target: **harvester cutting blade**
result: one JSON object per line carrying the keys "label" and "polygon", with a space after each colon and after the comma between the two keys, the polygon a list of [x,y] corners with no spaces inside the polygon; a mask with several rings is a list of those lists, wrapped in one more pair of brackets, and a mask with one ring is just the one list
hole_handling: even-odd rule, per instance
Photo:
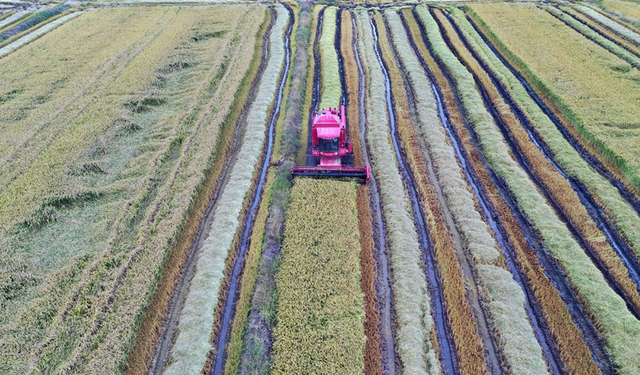
{"label": "harvester cutting blade", "polygon": [[352,178],[368,181],[370,177],[370,170],[369,166],[362,168],[358,168],[345,166],[336,168],[319,167],[319,166],[314,167],[292,166],[292,176],[306,176],[320,178],[326,177],[335,178]]}

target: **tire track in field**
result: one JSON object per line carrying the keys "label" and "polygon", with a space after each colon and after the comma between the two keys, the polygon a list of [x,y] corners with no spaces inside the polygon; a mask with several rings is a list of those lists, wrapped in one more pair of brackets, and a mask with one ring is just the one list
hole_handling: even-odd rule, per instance
{"label": "tire track in field", "polygon": [[285,83],[287,79],[291,61],[291,50],[290,39],[294,21],[293,10],[286,4],[285,7],[289,14],[289,21],[285,37],[285,64],[282,71],[275,106],[271,115],[267,132],[267,147],[259,174],[257,185],[249,206],[249,210],[244,221],[238,254],[232,272],[228,277],[229,281],[229,289],[226,295],[223,310],[222,321],[220,329],[213,337],[217,337],[217,344],[215,352],[215,365],[208,374],[222,375],[226,360],[226,347],[229,339],[230,329],[234,316],[239,290],[238,286],[243,272],[245,255],[246,251],[250,244],[250,240],[253,230],[255,215],[258,211],[262,196],[264,183],[265,183],[273,149],[276,128],[276,122],[279,117],[283,96]]}
{"label": "tire track in field", "polygon": [[424,260],[424,271],[431,293],[431,303],[433,307],[434,322],[436,327],[436,334],[439,346],[439,358],[444,374],[455,374],[459,366],[455,346],[446,319],[446,315],[441,277],[435,265],[435,256],[430,245],[428,228],[424,219],[424,213],[418,199],[419,194],[413,177],[409,169],[407,160],[400,147],[400,139],[396,126],[396,117],[389,73],[381,55],[377,29],[372,19],[369,18],[370,25],[374,38],[374,50],[385,80],[387,110],[389,122],[391,139],[397,161],[397,165],[410,200],[419,242]]}
{"label": "tire track in field", "polygon": [[[199,227],[182,270],[179,280],[174,289],[158,341],[147,374],[152,375],[161,375],[167,362],[171,346],[190,280],[194,273],[197,262],[197,256],[203,242],[206,238],[220,197],[227,182],[241,145],[245,122],[250,106],[246,105],[236,122],[228,153],[225,158],[224,165],[217,179],[216,186]],[[256,75],[252,81],[246,103],[252,103],[255,99],[260,81],[266,66],[269,43],[269,38],[274,22],[274,15],[272,14],[270,22],[263,36],[263,45],[261,62]]]}
{"label": "tire track in field", "polygon": [[[464,128],[469,134],[472,146],[476,150],[467,150],[478,154],[484,170],[488,172],[493,184],[498,190],[501,197],[508,206],[512,214],[516,219],[529,247],[535,252],[539,262],[543,268],[544,272],[560,295],[567,306],[573,322],[578,326],[594,358],[602,370],[606,374],[614,373],[613,366],[607,352],[604,348],[604,343],[597,330],[590,319],[588,314],[569,282],[568,277],[561,267],[544,246],[542,240],[537,232],[521,210],[505,183],[487,165],[480,148],[477,136],[472,128],[465,121]],[[457,106],[465,117],[461,104],[461,100],[457,91],[453,79],[440,61],[436,60],[437,67],[445,77],[454,95]],[[419,27],[423,41],[429,47],[426,37],[426,32],[414,9],[413,16]],[[460,138],[460,129],[453,129],[451,141],[455,141]],[[436,85],[436,89],[441,92],[442,88]]]}
{"label": "tire track in field", "polygon": [[[511,110],[532,141],[554,170],[567,180],[593,221],[606,237],[612,249],[621,260],[626,270],[637,291],[640,286],[640,267],[632,252],[605,216],[602,207],[596,202],[583,184],[577,179],[569,178],[566,172],[554,160],[550,150],[535,131],[532,125],[517,104],[507,89],[473,49],[457,24],[448,17],[451,24],[465,47],[480,65]],[[507,143],[520,165],[543,193],[558,215],[571,231],[577,241],[598,267],[614,290],[624,299],[630,310],[636,317],[640,316],[638,309],[632,298],[622,286],[621,281],[616,279],[607,266],[607,262],[599,256],[597,251],[588,239],[586,234],[580,230],[580,225],[572,219],[559,202],[560,197],[555,196],[536,172],[536,168],[532,164],[524,151],[512,137],[507,125],[501,119],[496,106],[492,102],[485,86],[476,78],[476,83],[485,101],[485,105],[491,112]]]}
{"label": "tire track in field", "polygon": [[[391,270],[388,255],[388,242],[386,225],[382,216],[382,209],[380,193],[375,177],[372,173],[368,185],[368,193],[371,207],[375,249],[374,257],[376,262],[375,288],[378,301],[379,329],[381,341],[382,368],[385,375],[396,375],[398,358],[395,346],[395,320],[393,302],[393,294],[391,288]],[[359,120],[358,124],[362,158],[365,165],[370,165],[369,154],[370,150],[366,141],[367,122],[366,107],[366,84],[364,71],[359,54],[357,24],[355,15],[351,13],[353,35],[352,46],[358,70],[358,116]]]}
{"label": "tire track in field", "polygon": [[467,15],[467,19],[477,32],[482,38],[484,43],[487,47],[510,71],[518,80],[525,89],[529,95],[536,103],[543,112],[554,124],[563,137],[585,161],[591,168],[597,172],[612,185],[616,188],[627,204],[635,211],[637,215],[640,215],[640,201],[632,190],[627,187],[611,170],[583,145],[579,139],[565,127],[560,119],[547,104],[538,94],[518,70],[493,46],[484,33],[473,19]]}

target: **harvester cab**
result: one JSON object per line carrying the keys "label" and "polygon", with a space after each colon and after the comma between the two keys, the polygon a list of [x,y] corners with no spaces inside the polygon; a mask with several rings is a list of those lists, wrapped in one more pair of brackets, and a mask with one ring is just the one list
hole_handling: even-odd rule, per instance
{"label": "harvester cab", "polygon": [[292,166],[292,176],[330,177],[337,178],[355,178],[368,182],[370,175],[370,167],[358,168],[353,167],[352,145],[347,138],[345,122],[345,107],[341,106],[340,111],[336,109],[322,109],[320,113],[314,112],[311,133],[311,143],[307,155],[307,166]]}

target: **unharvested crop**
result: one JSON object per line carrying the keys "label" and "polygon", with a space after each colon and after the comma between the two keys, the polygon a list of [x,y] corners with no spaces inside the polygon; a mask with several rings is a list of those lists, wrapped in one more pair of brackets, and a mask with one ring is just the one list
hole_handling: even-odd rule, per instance
{"label": "unharvested crop", "polygon": [[360,249],[356,205],[355,184],[346,182],[300,178],[295,181],[287,213],[281,259],[276,279],[279,295],[277,311],[278,321],[274,330],[273,374],[336,373],[358,374],[363,372],[365,337],[363,328],[364,318],[363,298],[359,283],[359,253]]}
{"label": "unharvested crop", "polygon": [[256,99],[249,110],[243,142],[237,157],[238,162],[233,167],[229,179],[219,200],[209,232],[208,238],[204,241],[197,265],[197,270],[192,280],[179,320],[177,337],[171,352],[172,364],[165,370],[168,374],[189,372],[194,373],[201,371],[211,347],[209,339],[213,324],[214,312],[224,272],[225,263],[239,224],[239,218],[245,198],[251,185],[255,168],[259,159],[264,141],[268,110],[274,100],[277,87],[277,81],[284,59],[284,47],[283,34],[288,21],[288,14],[284,7],[277,6],[277,19],[270,36],[270,56],[257,92]]}
{"label": "unharvested crop", "polygon": [[327,7],[324,12],[323,25],[320,40],[320,49],[322,68],[322,93],[318,110],[324,108],[334,108],[339,107],[342,92],[339,71],[337,54],[334,45],[336,29],[336,7]]}
{"label": "unharvested crop", "polygon": [[439,33],[437,24],[424,7],[419,7],[419,13],[427,28],[428,35],[435,53],[445,64],[455,80],[470,122],[478,136],[480,145],[489,165],[506,182],[519,205],[540,233],[547,247],[567,272],[572,283],[602,331],[610,354],[623,373],[636,373],[640,368],[637,353],[637,346],[628,345],[640,338],[640,324],[627,309],[622,299],[609,287],[601,274],[571,236],[567,228],[559,220],[532,183],[511,157],[499,131],[483,104],[472,76],[461,64],[447,47]]}
{"label": "unharvested crop", "polygon": [[433,333],[433,322],[430,311],[429,296],[424,273],[421,267],[421,252],[411,212],[409,200],[396,165],[394,153],[389,142],[389,131],[386,125],[388,117],[384,96],[385,88],[382,71],[376,58],[373,43],[375,42],[367,12],[363,9],[356,10],[359,35],[360,54],[368,73],[367,127],[367,140],[371,153],[372,168],[379,184],[382,203],[387,226],[393,281],[392,289],[394,294],[396,315],[398,323],[397,332],[398,353],[405,372],[415,374],[440,373],[439,364],[430,340]]}
{"label": "unharvested crop", "polygon": [[590,149],[637,190],[640,185],[637,175],[640,168],[640,160],[636,156],[638,152],[638,121],[637,110],[640,99],[637,94],[640,83],[640,73],[625,62],[566,26],[550,14],[529,4],[475,4],[469,6],[487,26],[495,37],[500,48],[523,72],[534,88],[539,89],[550,102],[562,119],[571,120],[563,122],[568,129],[578,134],[577,138],[585,141]]}

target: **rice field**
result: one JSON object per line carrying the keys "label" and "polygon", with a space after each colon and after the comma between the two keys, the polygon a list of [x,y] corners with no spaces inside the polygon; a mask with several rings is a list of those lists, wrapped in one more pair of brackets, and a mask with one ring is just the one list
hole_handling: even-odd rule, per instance
{"label": "rice field", "polygon": [[[596,3],[488,2],[399,2],[345,1],[334,3],[167,1],[67,4],[23,11],[16,5],[0,17],[0,373],[131,374],[629,374],[640,373],[640,153],[637,140],[640,69],[640,18],[633,1],[603,0]],[[344,105],[354,167],[371,166],[368,182],[291,176],[291,166],[305,164],[313,110]]]}
{"label": "rice field", "polygon": [[[255,48],[250,40],[244,44],[238,36],[258,27],[243,20],[259,19],[265,8],[232,5],[222,11],[172,8],[129,8],[96,10],[88,12],[2,59],[2,105],[3,151],[2,242],[3,262],[2,357],[2,372],[25,373],[45,368],[77,368],[80,372],[122,368],[135,331],[169,247],[174,243],[206,170],[215,156],[216,142],[209,141],[218,135]],[[215,60],[204,59],[212,51],[222,51]],[[116,33],[110,25],[121,24]],[[240,69],[228,71],[229,63]]]}

